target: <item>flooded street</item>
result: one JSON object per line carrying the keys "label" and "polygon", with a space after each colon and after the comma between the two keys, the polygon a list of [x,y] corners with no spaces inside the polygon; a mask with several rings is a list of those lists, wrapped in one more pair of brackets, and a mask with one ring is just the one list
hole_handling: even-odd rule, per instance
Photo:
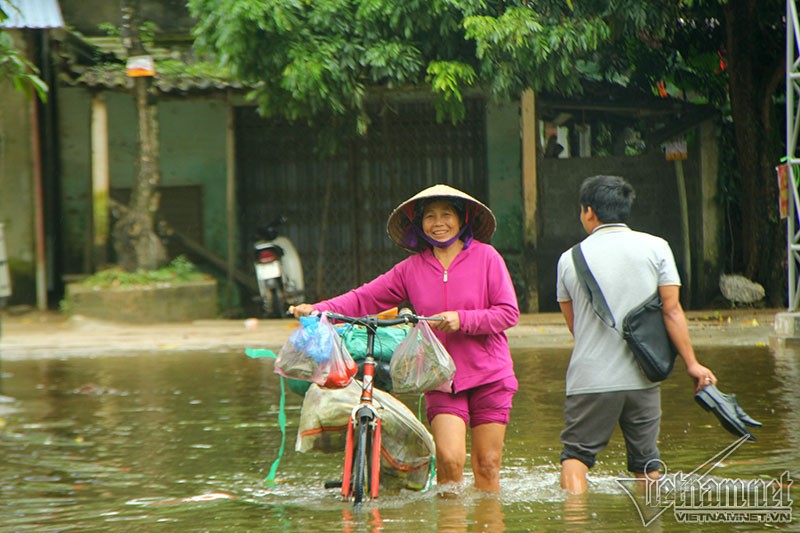
{"label": "flooded street", "polygon": [[[558,482],[563,381],[570,348],[516,349],[513,354],[520,384],[508,430],[500,497],[484,497],[470,490],[471,475],[455,499],[440,498],[435,488],[427,492],[387,492],[357,513],[322,484],[339,476],[341,455],[293,452],[302,397],[286,391],[287,427],[286,448],[275,483],[263,483],[282,441],[277,419],[281,386],[270,359],[250,359],[240,350],[127,352],[123,355],[2,361],[2,392],[15,400],[0,407],[0,531],[397,531],[605,531],[642,530],[642,523],[633,503],[616,479],[626,477],[624,444],[618,431],[590,475],[590,493],[583,499],[566,498]],[[711,477],[770,481],[789,472],[794,480],[800,473],[800,357],[796,354],[773,355],[766,347],[716,348],[698,347],[698,357],[716,371],[723,392],[735,392],[745,410],[765,426],[754,431],[759,441],[742,445],[711,472]],[[663,416],[660,445],[668,476],[692,471],[735,440],[720,427],[715,417],[697,406],[680,362],[675,373],[662,387]],[[686,531],[669,509],[649,527],[655,531]],[[704,524],[703,531],[730,531],[730,523]],[[417,413],[417,396],[400,397]],[[798,530],[797,511],[794,524],[776,524],[781,529]],[[744,524],[742,530],[761,529],[757,524]]]}

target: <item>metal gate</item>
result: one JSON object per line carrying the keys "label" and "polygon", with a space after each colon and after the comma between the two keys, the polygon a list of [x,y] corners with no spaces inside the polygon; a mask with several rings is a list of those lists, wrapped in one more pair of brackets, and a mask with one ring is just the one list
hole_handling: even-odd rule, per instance
{"label": "metal gate", "polygon": [[386,232],[386,218],[397,205],[423,188],[438,183],[449,184],[485,201],[487,197],[487,175],[485,103],[481,98],[465,101],[467,111],[465,120],[457,125],[436,122],[433,104],[428,101],[397,101],[372,107],[370,132],[333,157],[319,158],[311,141],[315,138],[308,126],[261,118],[251,106],[236,109],[237,181],[241,259],[244,271],[251,271],[249,252],[254,229],[282,214],[289,218],[284,231],[297,247],[302,259],[309,303],[350,290],[384,272],[407,254],[392,243]]}

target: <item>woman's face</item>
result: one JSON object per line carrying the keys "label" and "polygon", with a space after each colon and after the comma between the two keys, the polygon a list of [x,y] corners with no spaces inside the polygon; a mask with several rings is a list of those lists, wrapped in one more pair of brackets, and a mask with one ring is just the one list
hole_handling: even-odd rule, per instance
{"label": "woman's face", "polygon": [[461,229],[461,221],[459,216],[455,209],[449,202],[443,201],[437,201],[429,204],[424,208],[422,216],[422,228],[424,233],[428,236],[440,242],[445,242],[455,237]]}

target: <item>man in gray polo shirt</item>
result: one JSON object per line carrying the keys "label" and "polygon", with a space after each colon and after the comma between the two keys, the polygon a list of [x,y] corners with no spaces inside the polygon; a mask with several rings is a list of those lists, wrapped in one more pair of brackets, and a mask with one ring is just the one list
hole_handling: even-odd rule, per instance
{"label": "man in gray polo shirt", "polygon": [[566,376],[565,427],[561,434],[562,487],[572,493],[584,493],[587,488],[586,474],[595,463],[596,456],[608,443],[615,427],[619,422],[626,444],[628,469],[638,477],[658,478],[659,454],[657,443],[660,420],[660,386],[647,380],[639,368],[619,329],[626,314],[658,290],[663,302],[663,312],[666,329],[696,385],[696,390],[717,381],[712,371],[697,362],[690,340],[686,319],[679,301],[680,280],[670,247],[665,240],[646,233],[632,231],[626,224],[635,195],[632,187],[624,179],[614,176],[595,176],[584,180],[580,190],[580,221],[589,235],[581,244],[581,249],[615,319],[616,328],[609,327],[596,315],[578,278],[570,251],[563,253],[558,262],[557,300],[575,342]]}

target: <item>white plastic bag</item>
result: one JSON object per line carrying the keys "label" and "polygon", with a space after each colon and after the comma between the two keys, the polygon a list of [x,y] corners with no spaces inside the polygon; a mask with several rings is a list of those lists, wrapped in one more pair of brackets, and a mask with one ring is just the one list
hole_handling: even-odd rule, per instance
{"label": "white plastic bag", "polygon": [[411,330],[406,338],[396,348],[390,363],[390,372],[392,379],[392,393],[418,393],[436,390],[450,393],[452,380],[456,367],[450,355],[432,331],[426,321],[420,320]]}
{"label": "white plastic bag", "polygon": [[[435,453],[435,445],[432,435],[403,402],[385,391],[375,388],[373,392],[373,405],[378,411],[382,420],[381,459],[381,486],[394,486],[414,490],[422,490],[432,481],[432,464]],[[346,430],[354,406],[358,405],[362,392],[362,382],[355,380],[345,388],[334,390],[326,389],[311,385],[304,398],[300,418],[295,450],[299,452],[319,451],[325,453],[341,453],[345,450]]]}

